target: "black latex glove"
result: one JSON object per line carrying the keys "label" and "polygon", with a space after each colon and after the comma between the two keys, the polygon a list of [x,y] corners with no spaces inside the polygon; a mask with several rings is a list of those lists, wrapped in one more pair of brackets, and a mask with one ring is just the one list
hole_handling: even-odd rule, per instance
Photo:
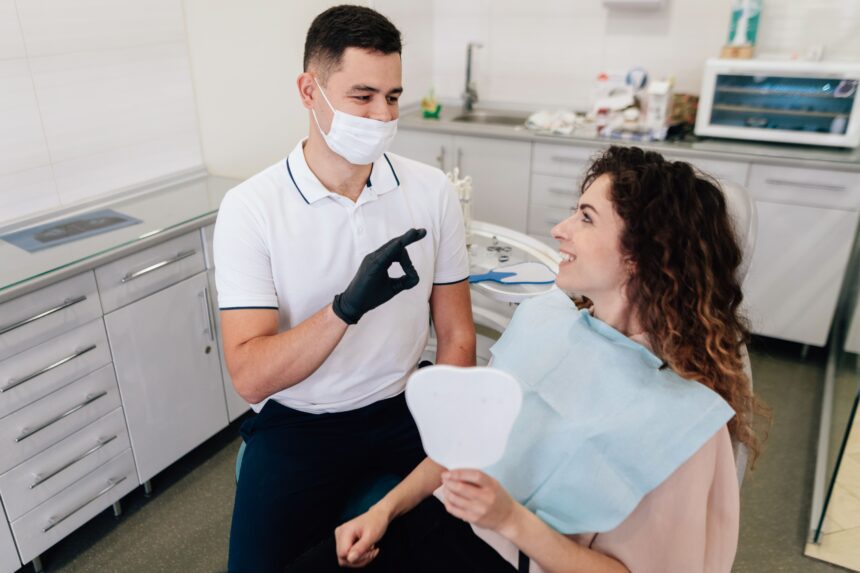
{"label": "black latex glove", "polygon": [[[419,283],[419,277],[405,248],[426,236],[426,229],[413,229],[391,240],[375,251],[365,256],[354,277],[344,292],[335,296],[332,307],[336,315],[348,324],[356,324],[364,314],[390,300],[401,291],[411,289]],[[394,261],[400,263],[405,275],[398,278],[389,278],[388,269]]]}

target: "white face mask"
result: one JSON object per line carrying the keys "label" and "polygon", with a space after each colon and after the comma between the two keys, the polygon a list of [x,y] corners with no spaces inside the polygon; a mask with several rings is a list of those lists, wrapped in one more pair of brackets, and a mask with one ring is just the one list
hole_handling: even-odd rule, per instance
{"label": "white face mask", "polygon": [[319,130],[329,148],[352,164],[363,165],[372,163],[379,159],[389,146],[396,135],[397,127],[397,119],[386,122],[357,116],[335,110],[317,81],[320,92],[333,113],[333,117],[328,135],[324,132],[320,126],[315,110],[311,109],[313,116]]}

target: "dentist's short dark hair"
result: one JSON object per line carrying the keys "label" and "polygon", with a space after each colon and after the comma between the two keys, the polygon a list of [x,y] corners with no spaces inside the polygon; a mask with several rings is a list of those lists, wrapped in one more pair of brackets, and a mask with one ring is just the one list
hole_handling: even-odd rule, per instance
{"label": "dentist's short dark hair", "polygon": [[359,48],[386,55],[402,52],[401,33],[385,16],[367,7],[352,5],[340,5],[328,9],[317,16],[311,24],[306,37],[303,67],[306,72],[313,66],[318,70],[323,84],[330,73],[339,67],[343,54],[348,47]]}

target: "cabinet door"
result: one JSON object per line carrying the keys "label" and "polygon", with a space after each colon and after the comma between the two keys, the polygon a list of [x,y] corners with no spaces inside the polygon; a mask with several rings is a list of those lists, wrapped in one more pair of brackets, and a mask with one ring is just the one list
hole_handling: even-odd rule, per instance
{"label": "cabinet door", "polygon": [[211,311],[214,317],[217,343],[216,348],[219,354],[223,380],[224,390],[229,421],[234,420],[250,408],[249,404],[237,394],[233,386],[231,378],[224,359],[223,348],[223,343],[220,333],[221,332],[220,313],[217,307],[217,295],[214,270],[207,272],[209,285]]}
{"label": "cabinet door", "polygon": [[195,276],[106,315],[105,320],[140,482],[145,482],[226,425],[227,419],[219,355],[216,346],[213,318],[207,305],[208,279],[206,272]]}
{"label": "cabinet door", "polygon": [[11,573],[17,571],[22,566],[14,543],[7,519],[2,507],[0,505],[0,573]]}
{"label": "cabinet door", "polygon": [[757,201],[758,221],[758,235],[750,271],[744,284],[748,312],[755,333],[816,346],[825,346],[854,237],[858,216],[857,212]]}
{"label": "cabinet door", "polygon": [[455,159],[462,175],[472,177],[472,219],[504,226],[523,233],[527,231],[531,153],[531,143],[527,142],[475,137],[457,136],[455,140]]}
{"label": "cabinet door", "polygon": [[447,172],[452,170],[454,165],[453,148],[454,137],[450,135],[423,131],[401,130],[397,135],[391,147],[391,151],[399,155],[428,164]]}

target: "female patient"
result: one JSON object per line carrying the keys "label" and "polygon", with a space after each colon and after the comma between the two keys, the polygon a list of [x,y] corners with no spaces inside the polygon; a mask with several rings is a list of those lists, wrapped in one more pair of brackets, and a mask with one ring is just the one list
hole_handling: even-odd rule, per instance
{"label": "female patient", "polygon": [[[540,415],[513,428],[520,445],[508,443],[507,471],[447,470],[427,459],[372,509],[337,528],[334,536],[297,560],[289,571],[325,571],[358,566],[374,572],[432,571],[507,572],[528,569],[550,572],[730,571],[737,545],[739,498],[731,439],[747,446],[755,456],[760,445],[752,429],[753,416],[760,409],[744,371],[744,347],[749,335],[739,311],[742,295],[736,273],[742,258],[720,189],[689,166],[637,148],[611,147],[588,168],[577,210],[552,230],[563,257],[557,279],[559,290],[531,300],[518,309],[511,324],[493,350],[495,367],[512,372],[531,393],[552,406],[546,410],[569,428],[580,422],[581,445],[568,448],[569,462],[542,476],[537,468],[559,440],[548,428],[556,422]],[[627,510],[607,528],[576,529],[577,509],[614,504]],[[705,417],[678,402],[688,392],[718,400],[725,414],[709,427],[700,424]],[[662,395],[658,401],[637,398],[625,415],[619,415],[618,404],[633,395],[626,390],[610,401],[599,392],[611,386]],[[646,483],[653,482],[624,503],[600,498],[614,483]],[[606,465],[605,487],[583,496],[581,475]],[[538,474],[539,489],[518,482],[518,475]],[[627,361],[632,353],[637,356],[626,370],[614,363]],[[624,464],[612,459],[613,451],[624,451]],[[596,363],[616,353],[611,365]],[[575,305],[564,293],[581,295]],[[574,368],[561,368],[570,357]],[[602,428],[592,438],[590,428]],[[661,475],[656,466],[670,468]]]}

